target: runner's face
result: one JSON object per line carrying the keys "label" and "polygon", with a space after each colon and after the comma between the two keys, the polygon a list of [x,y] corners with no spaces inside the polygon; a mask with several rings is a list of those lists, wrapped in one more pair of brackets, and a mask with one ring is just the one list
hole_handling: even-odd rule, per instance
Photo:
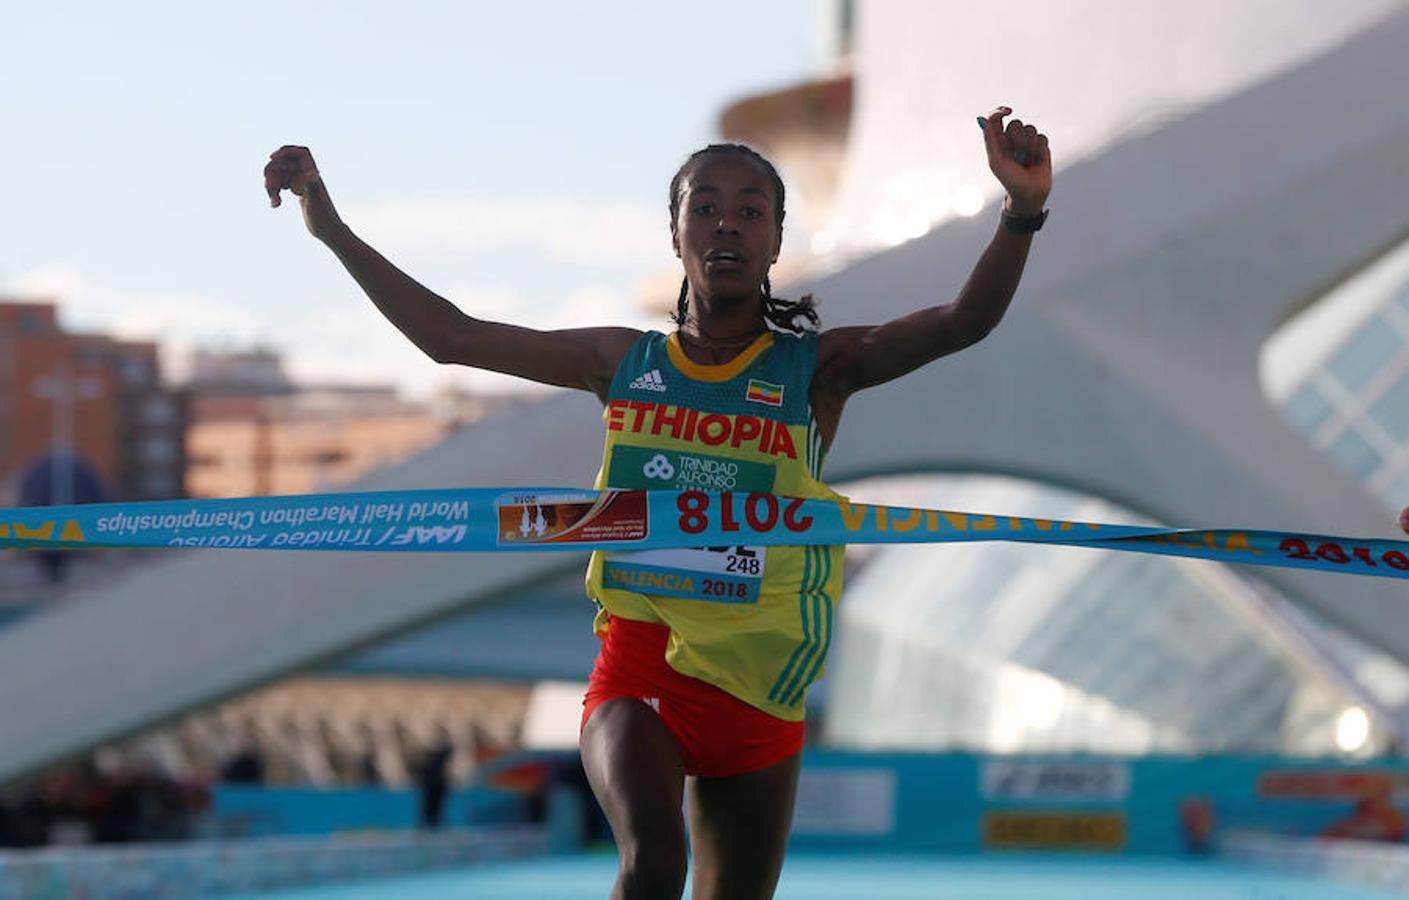
{"label": "runner's face", "polygon": [[781,235],[775,223],[775,196],[768,175],[757,163],[736,153],[714,153],[706,155],[689,170],[682,186],[679,209],[673,232],[673,242],[695,294],[710,300],[738,301],[761,297],[761,285],[778,253]]}

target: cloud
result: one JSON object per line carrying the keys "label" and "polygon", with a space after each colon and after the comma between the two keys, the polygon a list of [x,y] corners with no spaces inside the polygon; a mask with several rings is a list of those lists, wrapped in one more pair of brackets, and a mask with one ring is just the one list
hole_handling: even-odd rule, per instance
{"label": "cloud", "polygon": [[65,326],[77,330],[103,331],[127,339],[185,343],[200,342],[246,342],[256,339],[260,331],[260,319],[245,307],[190,293],[130,293],[96,282],[74,266],[66,264],[46,264],[15,277],[11,292],[18,298],[51,301],[59,304]]}
{"label": "cloud", "polygon": [[663,210],[616,203],[602,203],[567,197],[501,200],[464,196],[415,198],[384,202],[351,209],[346,218],[373,241],[404,249],[467,252],[489,252],[519,249],[542,252],[558,261],[601,268],[654,267],[671,262],[667,215]]}
{"label": "cloud", "polygon": [[15,277],[11,292],[18,297],[58,301],[73,297],[79,293],[84,284],[84,278],[76,268],[63,264],[46,264]]}
{"label": "cloud", "polygon": [[547,302],[531,299],[518,289],[502,284],[483,285],[470,282],[459,282],[450,285],[444,295],[467,314],[477,318],[509,323],[542,330],[604,326],[647,327],[645,322],[658,320],[660,316],[642,310],[639,304],[615,287],[602,283],[585,285],[562,298]]}
{"label": "cloud", "polygon": [[122,337],[188,344],[202,343],[245,344],[259,340],[265,331],[263,323],[249,309],[194,295],[168,294],[144,297],[134,302],[110,322],[112,333]]}
{"label": "cloud", "polygon": [[589,285],[572,293],[553,311],[554,327],[571,328],[611,325],[619,325],[631,327],[647,327],[645,323],[649,316],[639,305],[621,296],[615,290],[603,285]]}

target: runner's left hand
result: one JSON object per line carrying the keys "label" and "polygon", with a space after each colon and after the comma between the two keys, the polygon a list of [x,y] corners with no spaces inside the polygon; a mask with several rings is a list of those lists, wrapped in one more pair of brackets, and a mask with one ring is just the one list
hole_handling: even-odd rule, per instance
{"label": "runner's left hand", "polygon": [[1007,208],[1016,215],[1028,217],[1037,215],[1043,210],[1052,185],[1052,169],[1047,137],[1033,126],[1015,118],[1004,125],[1003,119],[1013,113],[1011,108],[1003,106],[995,109],[985,118],[980,119],[990,169],[1008,193]]}

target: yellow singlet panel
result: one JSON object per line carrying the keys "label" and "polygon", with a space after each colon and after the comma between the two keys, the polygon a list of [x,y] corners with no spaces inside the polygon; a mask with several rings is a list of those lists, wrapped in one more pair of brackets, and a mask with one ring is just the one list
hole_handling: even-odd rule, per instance
{"label": "yellow singlet panel", "polygon": [[[733,491],[734,517],[777,515],[777,508],[761,498],[749,503],[750,491],[811,498],[837,497],[820,479],[823,451],[808,396],[817,350],[817,336],[766,333],[730,363],[713,367],[688,361],[674,336],[650,331],[636,342],[616,371],[604,413],[607,439],[596,488]],[[612,616],[667,624],[672,633],[665,658],[676,671],[701,679],[781,719],[802,720],[806,690],[823,672],[833,630],[835,604],[840,595],[843,546],[759,547],[737,546],[692,549],[594,553],[588,570],[587,591],[599,607],[597,630]]]}

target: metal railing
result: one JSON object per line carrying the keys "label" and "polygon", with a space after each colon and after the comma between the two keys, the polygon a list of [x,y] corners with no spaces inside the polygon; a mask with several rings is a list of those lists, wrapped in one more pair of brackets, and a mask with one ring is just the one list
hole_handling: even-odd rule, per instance
{"label": "metal railing", "polygon": [[288,837],[112,847],[72,847],[0,852],[0,900],[82,897],[97,900],[138,897],[192,897],[267,890],[380,877],[547,854],[555,845],[547,826],[514,826],[496,829],[469,829],[435,832],[374,833],[328,837]]}
{"label": "metal railing", "polygon": [[1409,846],[1360,840],[1294,837],[1244,831],[1230,831],[1220,842],[1223,857],[1240,862],[1297,875],[1370,886],[1409,895]]}

